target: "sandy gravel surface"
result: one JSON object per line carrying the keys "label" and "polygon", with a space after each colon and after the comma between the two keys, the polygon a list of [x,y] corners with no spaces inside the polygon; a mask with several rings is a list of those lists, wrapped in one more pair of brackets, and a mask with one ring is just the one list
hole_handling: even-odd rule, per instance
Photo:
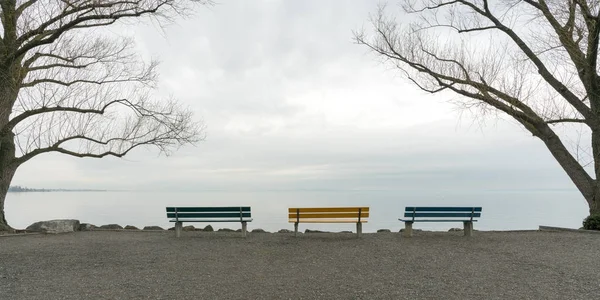
{"label": "sandy gravel surface", "polygon": [[134,232],[94,231],[55,235],[36,235],[0,237],[0,299],[442,299],[598,299],[600,295],[600,235],[550,232],[480,232],[471,238],[465,238],[458,233],[421,233],[410,239],[403,238],[397,233],[364,234],[361,240],[350,234],[306,234],[298,238],[288,234],[250,234],[245,240],[236,233],[185,232],[180,239],[175,238],[173,232]]}

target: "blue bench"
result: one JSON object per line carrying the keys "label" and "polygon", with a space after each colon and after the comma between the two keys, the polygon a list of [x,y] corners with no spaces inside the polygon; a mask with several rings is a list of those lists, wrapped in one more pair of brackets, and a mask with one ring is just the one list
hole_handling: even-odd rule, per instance
{"label": "blue bench", "polygon": [[251,207],[166,207],[167,217],[170,218],[169,222],[175,222],[175,228],[176,236],[180,237],[183,225],[181,224],[184,222],[241,222],[242,226],[242,236],[246,237],[247,227],[247,222],[251,222]]}
{"label": "blue bench", "polygon": [[404,219],[398,219],[405,223],[404,236],[408,237],[412,236],[412,226],[414,222],[463,222],[464,226],[464,236],[472,236],[473,222],[476,222],[481,215],[482,207],[405,207]]}

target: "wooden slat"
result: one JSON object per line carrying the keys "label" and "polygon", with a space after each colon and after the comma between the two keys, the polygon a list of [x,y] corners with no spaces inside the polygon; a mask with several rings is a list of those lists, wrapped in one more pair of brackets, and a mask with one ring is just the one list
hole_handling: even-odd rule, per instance
{"label": "wooden slat", "polygon": [[482,212],[482,207],[406,207],[404,212],[410,212],[414,211],[419,212],[473,212],[471,211],[478,212]]}
{"label": "wooden slat", "polygon": [[[208,223],[215,222],[250,222],[254,219],[248,219],[246,218],[241,220],[238,218],[236,219],[179,219],[179,222],[187,222],[185,223],[194,222],[210,222]],[[172,219],[168,221],[171,222],[177,222],[177,220],[173,219]]]}
{"label": "wooden slat", "polygon": [[[303,213],[299,214],[299,219],[314,218],[358,218],[360,214],[356,213],[306,213],[302,214]],[[367,218],[369,217],[369,213],[361,213],[360,216],[362,218]],[[297,214],[291,213],[288,215],[290,219],[292,218],[296,218]]]}
{"label": "wooden slat", "polygon": [[[429,212],[425,213],[419,212],[413,214],[412,212],[405,212],[404,217],[407,218],[412,218],[413,216],[416,218],[428,217],[449,218],[469,218],[471,217],[471,213],[462,213],[448,212],[450,213],[442,212]],[[473,213],[473,217],[481,217],[481,213]]]}
{"label": "wooden slat", "polygon": [[416,220],[408,219],[399,219],[399,221],[406,222],[463,222],[467,221],[472,222],[477,222],[476,218],[472,220],[468,219],[457,219],[449,220],[431,219],[414,219]]}
{"label": "wooden slat", "polygon": [[233,206],[235,207],[166,207],[166,211],[169,212],[175,212],[175,208],[177,208],[177,213],[184,212],[238,212],[239,214],[240,210],[244,212],[250,212],[252,208],[248,207],[241,207],[237,206],[237,207]]}
{"label": "wooden slat", "polygon": [[293,213],[295,214],[298,209],[299,209],[300,213],[330,213],[353,212],[358,212],[360,208],[362,212],[369,212],[369,207],[315,207],[313,208],[289,208],[288,212],[291,214]]}
{"label": "wooden slat", "polygon": [[[359,219],[300,219],[300,223],[357,223]],[[289,223],[295,223],[297,219],[289,219]],[[360,223],[366,223],[369,221],[361,219]]]}
{"label": "wooden slat", "polygon": [[180,219],[189,218],[196,218],[200,219],[205,218],[230,218],[251,217],[251,213],[247,212],[242,213],[241,217],[239,212],[214,213],[182,213],[168,212],[167,215],[168,218],[176,218],[176,217]]}

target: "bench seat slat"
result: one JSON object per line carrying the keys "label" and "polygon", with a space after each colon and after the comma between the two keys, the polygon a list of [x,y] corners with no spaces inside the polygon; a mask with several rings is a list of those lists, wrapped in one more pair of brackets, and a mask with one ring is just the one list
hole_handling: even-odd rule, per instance
{"label": "bench seat slat", "polygon": [[470,218],[472,214],[474,218],[476,217],[480,217],[482,213],[475,213],[471,214],[471,212],[467,213],[457,213],[453,212],[449,213],[441,212],[432,212],[422,213],[424,212],[418,213],[406,212],[404,215],[405,218],[412,218],[414,214],[415,219],[416,218],[426,217],[451,218]]}
{"label": "bench seat slat", "polygon": [[468,221],[477,222],[476,218],[472,220],[468,219],[454,219],[450,220],[432,219],[414,219],[416,220],[410,219],[399,219],[399,221],[406,222],[463,222]]}
{"label": "bench seat slat", "polygon": [[245,212],[249,212],[251,211],[250,207],[243,207],[236,206],[232,207],[166,207],[166,212],[172,212],[174,213],[176,208],[178,213],[185,212],[237,212],[239,213],[240,211]]}
{"label": "bench seat slat", "polygon": [[[300,219],[300,223],[358,223],[358,219],[308,219]],[[289,219],[289,223],[296,223],[297,219]],[[363,220],[361,219],[360,223],[365,223],[369,222],[367,220]]]}
{"label": "bench seat slat", "polygon": [[296,214],[299,209],[300,214],[305,213],[345,213],[343,212],[350,213],[359,213],[359,208],[362,213],[369,213],[369,207],[317,207],[313,208],[289,208],[288,210],[289,214]]}
{"label": "bench seat slat", "polygon": [[205,218],[232,218],[247,217],[251,217],[251,213],[249,212],[245,212],[241,214],[238,212],[215,213],[180,213],[170,212],[166,214],[168,218],[180,218],[196,218],[200,219]]}
{"label": "bench seat slat", "polygon": [[[184,223],[187,222],[250,222],[254,219],[244,219],[240,220],[239,218],[237,219],[184,219],[180,218],[179,221],[180,222]],[[177,220],[175,219],[170,219],[169,222],[177,222]]]}
{"label": "bench seat slat", "polygon": [[[291,214],[291,212],[288,216],[290,219],[299,217],[301,219],[308,219],[325,218],[329,219],[334,218],[358,218],[360,214],[356,213],[301,213],[297,215],[295,214]],[[361,213],[360,216],[362,218],[367,218],[369,217],[369,213]]]}
{"label": "bench seat slat", "polygon": [[478,212],[482,212],[482,207],[406,207],[404,212],[410,212],[414,211],[419,212],[473,212],[471,211]]}

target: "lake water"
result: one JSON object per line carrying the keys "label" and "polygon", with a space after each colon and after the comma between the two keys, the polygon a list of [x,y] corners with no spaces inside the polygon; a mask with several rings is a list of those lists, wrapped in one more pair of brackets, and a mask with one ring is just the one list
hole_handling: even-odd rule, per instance
{"label": "lake water", "polygon": [[[451,192],[365,191],[311,191],[183,192],[47,192],[9,193],[5,206],[8,221],[14,228],[24,228],[37,221],[55,219],[70,218],[97,225],[114,223],[141,227],[149,225],[157,225],[165,228],[172,226],[166,219],[165,206],[251,206],[254,221],[248,225],[249,229],[261,228],[272,232],[284,228],[293,229],[293,225],[287,222],[287,207],[334,206],[370,206],[370,221],[362,227],[364,232],[374,232],[382,227],[397,231],[404,225],[397,220],[402,214],[405,206],[419,205],[428,206],[438,205],[449,206],[483,206],[482,220],[475,224],[475,229],[488,230],[512,230],[537,229],[539,225],[545,225],[578,228],[588,213],[587,205],[580,194],[574,190],[545,191],[503,191]],[[300,224],[301,231],[307,228],[335,231],[354,230],[354,224]],[[446,230],[452,227],[462,227],[461,223],[425,223],[415,225],[415,229]],[[239,224],[220,223],[211,225],[216,228],[226,227],[235,229],[240,228]],[[196,227],[207,225],[202,223],[194,223]]]}

